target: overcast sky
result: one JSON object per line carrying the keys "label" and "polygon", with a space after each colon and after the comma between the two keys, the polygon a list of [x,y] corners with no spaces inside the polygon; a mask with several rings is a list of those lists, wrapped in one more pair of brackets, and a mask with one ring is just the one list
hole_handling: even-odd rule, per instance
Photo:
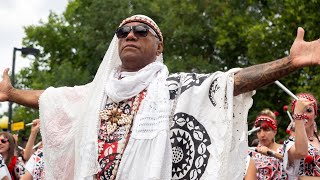
{"label": "overcast sky", "polygon": [[[62,14],[67,6],[69,0],[0,0],[0,53],[0,73],[2,78],[3,70],[7,67],[11,69],[12,65],[13,47],[22,48],[22,38],[25,36],[23,28],[25,26],[31,25],[35,25],[39,24],[40,19],[41,20],[46,22],[50,11],[52,11],[58,14]],[[23,58],[20,56],[20,52],[17,52],[16,57],[16,72],[23,67],[27,66],[30,64],[32,57]],[[7,102],[0,104],[0,116],[5,111],[7,111]]]}

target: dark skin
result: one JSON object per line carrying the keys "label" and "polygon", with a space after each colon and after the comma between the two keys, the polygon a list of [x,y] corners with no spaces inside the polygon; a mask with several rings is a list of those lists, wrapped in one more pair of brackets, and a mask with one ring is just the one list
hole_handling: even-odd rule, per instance
{"label": "dark skin", "polygon": [[[307,42],[303,40],[304,34],[304,30],[300,27],[298,30],[297,36],[290,50],[290,58],[287,57],[266,63],[244,68],[234,75],[234,95],[236,96],[243,93],[254,90],[271,83],[276,80],[281,78],[298,69],[306,66],[319,65],[320,63],[320,40],[318,40]],[[127,38],[123,38],[119,39],[119,53],[122,63],[122,71],[129,71],[133,72],[139,70],[155,60],[157,55],[161,54],[163,51],[163,43],[149,32],[147,37],[137,37],[134,33],[130,32]],[[12,87],[8,73],[9,69],[6,69],[3,74],[3,79],[0,83],[0,102],[11,101],[26,106],[38,109],[38,101],[40,96],[43,92],[43,90],[22,90]],[[125,25],[131,25],[129,26],[140,24],[139,22],[132,22]]]}
{"label": "dark skin", "polygon": [[308,42],[303,40],[304,35],[304,31],[302,28],[298,28],[297,36],[290,50],[290,56],[274,61],[245,68],[240,71],[236,74],[234,79],[235,83],[234,94],[235,96],[240,94],[246,92],[253,90],[271,83],[276,80],[287,75],[296,70],[303,67],[315,65],[320,65],[320,39],[314,41]]}
{"label": "dark skin", "polygon": [[[119,55],[122,62],[122,71],[126,71],[133,72],[137,71],[141,69],[147,65],[155,61],[156,57],[162,53],[163,49],[163,43],[149,32],[147,37],[140,37],[136,35],[131,31],[126,38],[120,38],[119,41]],[[130,26],[143,25],[142,23],[138,22],[132,22],[124,25],[125,26]]]}
{"label": "dark skin", "polygon": [[298,69],[298,68],[293,65],[289,58],[290,57],[286,57],[281,59],[263,64],[256,65],[249,67],[243,69],[236,73],[234,79],[234,94],[235,96],[245,92],[251,91],[269,84],[284,76],[285,76],[294,71]]}

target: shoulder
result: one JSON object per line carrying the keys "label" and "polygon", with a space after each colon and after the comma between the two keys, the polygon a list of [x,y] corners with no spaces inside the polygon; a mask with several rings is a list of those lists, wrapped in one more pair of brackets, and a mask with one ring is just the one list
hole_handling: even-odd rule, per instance
{"label": "shoulder", "polygon": [[1,169],[4,165],[5,167],[5,161],[0,153],[0,167]]}

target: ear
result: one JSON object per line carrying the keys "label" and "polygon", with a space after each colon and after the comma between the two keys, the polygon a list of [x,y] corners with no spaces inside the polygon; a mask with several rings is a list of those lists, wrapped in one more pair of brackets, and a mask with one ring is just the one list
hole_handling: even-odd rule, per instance
{"label": "ear", "polygon": [[158,56],[163,52],[163,48],[164,48],[163,42],[160,41],[157,46],[156,56],[157,55]]}

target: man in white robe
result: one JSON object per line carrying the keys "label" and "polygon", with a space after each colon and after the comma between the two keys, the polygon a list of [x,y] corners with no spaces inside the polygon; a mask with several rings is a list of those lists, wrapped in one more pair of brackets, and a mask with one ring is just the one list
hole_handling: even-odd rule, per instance
{"label": "man in white robe", "polygon": [[247,125],[246,120],[248,111],[252,104],[253,90],[268,84],[302,67],[320,64],[320,40],[309,42],[303,40],[304,32],[302,28],[298,29],[297,37],[290,50],[290,56],[267,63],[242,69],[233,69],[226,72],[217,72],[210,74],[180,73],[169,75],[166,67],[162,62],[163,38],[160,30],[156,23],[148,17],[141,15],[135,15],[124,20],[120,25],[92,82],[83,86],[51,88],[44,90],[22,90],[16,89],[11,85],[7,68],[3,74],[3,79],[0,83],[0,100],[14,102],[40,110],[41,132],[44,144],[44,159],[46,163],[46,179],[94,179],[102,165],[98,163],[98,136],[101,129],[99,114],[106,104],[111,102],[117,104],[133,97],[146,90],[146,94],[134,117],[130,131],[130,135],[121,154],[121,164],[112,170],[113,175],[104,179],[242,179],[245,168],[247,145]]}

